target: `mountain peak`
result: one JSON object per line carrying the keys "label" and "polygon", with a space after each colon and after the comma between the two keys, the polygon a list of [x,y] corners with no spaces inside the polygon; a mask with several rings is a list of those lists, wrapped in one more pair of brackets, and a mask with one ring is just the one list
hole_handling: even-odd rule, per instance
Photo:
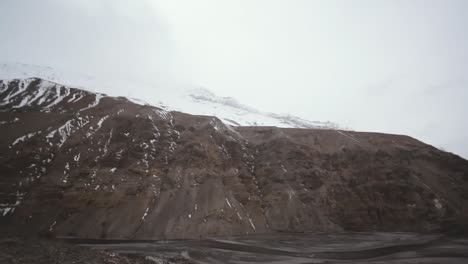
{"label": "mountain peak", "polygon": [[[83,90],[98,91],[105,91],[109,94],[115,96],[123,96],[134,103],[142,105],[152,105],[169,110],[178,111],[196,115],[202,115],[215,116],[222,120],[226,124],[237,126],[269,126],[303,128],[318,128],[335,129],[339,126],[331,122],[312,121],[288,114],[279,114],[259,111],[253,107],[243,104],[234,98],[218,96],[211,91],[203,87],[178,89],[170,89],[158,90],[154,86],[133,80],[132,81],[126,80],[122,77],[106,80],[101,80],[98,78],[70,72],[62,72],[52,67],[18,63],[12,64],[0,64],[0,80],[15,79],[22,79],[22,82],[30,82],[31,78],[35,78],[42,79],[42,86],[52,87],[57,86],[62,86],[67,89],[71,87],[79,88]],[[147,91],[147,93],[139,94],[135,95],[135,91]],[[47,80],[51,85],[45,85]]]}

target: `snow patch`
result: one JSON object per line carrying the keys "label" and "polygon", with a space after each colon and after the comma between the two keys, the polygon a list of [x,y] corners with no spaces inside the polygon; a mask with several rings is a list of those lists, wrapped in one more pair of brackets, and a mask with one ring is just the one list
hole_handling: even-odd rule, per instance
{"label": "snow patch", "polygon": [[256,229],[256,228],[251,218],[249,218],[249,222],[251,226],[255,231]]}
{"label": "snow patch", "polygon": [[46,137],[48,139],[53,139],[58,133],[59,137],[59,142],[58,146],[60,147],[65,143],[69,136],[70,136],[77,130],[85,126],[85,125],[90,122],[86,119],[81,118],[83,117],[77,117],[74,119],[68,120],[65,124],[61,126],[57,129],[49,133]]}
{"label": "snow patch", "polygon": [[7,207],[5,208],[0,208],[0,213],[2,213],[2,216],[6,216],[9,212],[13,212],[14,210],[15,209],[11,207]]}
{"label": "snow patch", "polygon": [[239,212],[238,211],[236,212],[239,219],[242,220],[242,218]]}
{"label": "snow patch", "polygon": [[145,219],[148,213],[149,209],[149,208],[150,207],[146,208],[146,210],[141,219],[143,221],[145,221]]}
{"label": "snow patch", "polygon": [[15,140],[11,145],[12,146],[13,146],[21,142],[23,142],[31,138],[37,134],[41,134],[43,132],[41,131],[36,131],[38,132],[33,132],[26,135],[20,137]]}
{"label": "snow patch", "polygon": [[55,226],[57,222],[55,221],[54,221],[49,228],[49,231],[52,231]]}
{"label": "snow patch", "polygon": [[225,198],[226,201],[229,207],[232,208],[232,206],[229,200],[227,199],[229,198]]}
{"label": "snow patch", "polygon": [[168,120],[171,116],[169,112],[162,109],[154,109],[153,111],[159,116],[163,119],[166,120]]}
{"label": "snow patch", "polygon": [[355,141],[355,142],[360,144],[361,142],[352,136],[345,133],[341,131],[337,130],[336,131],[336,132],[354,141]]}
{"label": "snow patch", "polygon": [[[55,85],[55,92],[56,98],[53,102],[43,107],[49,109],[61,102],[62,100],[70,94],[70,90],[69,88],[57,85]],[[61,91],[63,87],[65,94],[63,95],[61,95]]]}
{"label": "snow patch", "polygon": [[82,109],[81,109],[77,112],[81,112],[95,107],[99,104],[101,100],[104,96],[103,94],[97,93],[95,95],[95,99],[93,103],[92,103],[86,107]]}
{"label": "snow patch", "polygon": [[283,164],[281,164],[281,168],[283,171],[283,172],[287,173],[288,172],[285,168]]}
{"label": "snow patch", "polygon": [[132,98],[126,97],[127,100],[135,104],[142,105],[150,105],[145,101],[140,99],[134,98]]}

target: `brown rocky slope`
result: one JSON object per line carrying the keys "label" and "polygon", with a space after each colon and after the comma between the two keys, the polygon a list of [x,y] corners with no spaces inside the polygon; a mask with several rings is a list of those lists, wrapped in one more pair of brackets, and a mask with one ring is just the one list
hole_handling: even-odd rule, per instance
{"label": "brown rocky slope", "polygon": [[127,239],[196,238],[207,236],[252,233],[355,230],[360,231],[449,231],[456,224],[463,226],[468,213],[468,161],[406,136],[319,129],[291,129],[271,127],[233,127],[225,125],[215,117],[191,115],[133,103],[124,98],[116,98],[84,91],[34,78],[0,82],[0,234],[44,234],[90,238],[123,238]]}

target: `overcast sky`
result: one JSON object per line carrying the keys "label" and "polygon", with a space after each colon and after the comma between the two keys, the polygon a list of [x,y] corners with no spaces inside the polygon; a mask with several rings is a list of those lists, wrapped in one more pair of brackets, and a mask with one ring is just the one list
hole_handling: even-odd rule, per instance
{"label": "overcast sky", "polygon": [[312,120],[329,120],[358,131],[373,131],[406,134],[468,158],[468,1],[440,0],[402,1],[366,0],[341,1],[285,0],[201,0],[193,1],[127,0],[0,0],[0,62],[19,62],[46,65],[102,76],[128,76],[159,84],[153,91],[142,91],[141,98],[153,97],[174,85],[180,84],[206,87],[219,95],[232,96],[244,103],[265,111],[294,114]]}

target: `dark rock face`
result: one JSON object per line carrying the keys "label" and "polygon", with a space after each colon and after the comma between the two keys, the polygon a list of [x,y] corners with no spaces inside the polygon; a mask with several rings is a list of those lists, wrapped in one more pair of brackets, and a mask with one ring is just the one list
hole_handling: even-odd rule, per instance
{"label": "dark rock face", "polygon": [[0,224],[2,233],[49,234],[57,236],[75,236],[87,238],[194,238],[217,235],[263,233],[282,231],[339,231],[343,230],[378,231],[434,231],[449,230],[453,223],[464,228],[468,214],[468,161],[405,136],[332,130],[290,129],[271,127],[229,127],[213,117],[190,115],[133,103],[124,98],[115,98],[71,88],[38,79],[26,79],[0,82]]}

